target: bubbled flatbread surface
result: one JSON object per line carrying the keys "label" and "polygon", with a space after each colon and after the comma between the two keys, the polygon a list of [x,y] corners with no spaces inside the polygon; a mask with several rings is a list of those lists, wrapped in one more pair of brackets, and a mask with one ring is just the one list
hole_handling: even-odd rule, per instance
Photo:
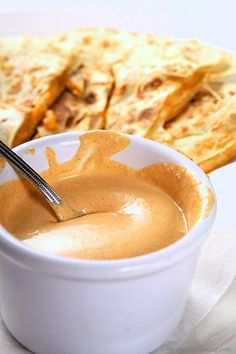
{"label": "bubbled flatbread surface", "polygon": [[[8,121],[13,130],[4,128],[4,133],[1,137],[9,146],[13,146],[28,140],[31,136],[40,120],[43,116],[47,108],[55,99],[61,91],[64,84],[65,74],[69,63],[69,59],[68,55],[65,51],[61,52],[59,48],[49,46],[51,41],[45,42],[40,38],[28,37],[10,37],[8,38],[0,38],[0,112],[1,120],[0,124],[4,123],[6,128]],[[13,115],[11,109],[6,109],[4,105],[12,105]],[[16,120],[16,116],[22,117]],[[1,133],[3,128],[0,128]]]}
{"label": "bubbled flatbread surface", "polygon": [[[116,30],[103,28],[92,28],[76,30],[56,35],[41,37],[36,36],[24,37],[0,38],[0,138],[10,146],[14,146],[35,137],[75,130],[108,129],[155,139],[171,146],[187,155],[208,171],[227,161],[236,154],[234,146],[234,95],[229,93],[229,85],[233,86],[236,84],[212,84],[212,81],[236,74],[236,54],[202,44],[195,40],[174,40],[155,35],[120,32]],[[189,122],[185,112],[194,112],[195,121]],[[212,97],[218,101],[212,105]],[[213,127],[213,121],[219,123]],[[219,141],[213,144],[214,139]]]}
{"label": "bubbled flatbread surface", "polygon": [[207,90],[203,89],[197,93],[183,113],[170,122],[165,125],[165,129],[156,131],[151,138],[170,146],[189,157],[201,167],[206,173],[224,164],[236,156],[236,83],[213,83]]}
{"label": "bubbled flatbread surface", "polygon": [[172,40],[150,35],[144,35],[137,38],[136,44],[132,52],[124,62],[114,65],[113,69],[115,84],[115,88],[108,108],[106,120],[106,128],[115,130],[148,137],[151,133],[153,129],[171,119],[185,108],[187,104],[197,91],[203,82],[207,81],[211,75],[214,75],[227,66],[224,54],[219,50],[205,46],[196,41],[182,41]]}
{"label": "bubbled flatbread surface", "polygon": [[5,103],[0,103],[0,138],[3,142],[9,146],[11,146],[14,139],[17,135],[17,132],[24,122],[26,117],[26,113],[22,111],[19,107]]}
{"label": "bubbled flatbread surface", "polygon": [[73,63],[70,72],[66,81],[66,89],[55,103],[45,115],[42,124],[38,127],[36,136],[41,136],[64,131],[97,129],[105,127],[105,116],[108,103],[114,84],[114,79],[112,73],[112,68],[115,63],[123,62],[133,48],[134,42],[133,43],[134,35],[128,33],[124,33],[111,29],[99,29],[85,29],[74,31],[58,36],[61,46],[68,48],[73,47]]}
{"label": "bubbled flatbread surface", "polygon": [[[73,129],[90,129],[94,126],[148,137],[154,128],[175,116],[182,110],[197,91],[209,73],[217,72],[226,66],[225,54],[218,50],[204,46],[196,41],[175,41],[152,35],[129,33],[125,33],[110,29],[84,29],[62,35],[60,41],[66,46],[73,41],[75,61],[66,85],[76,101],[76,109],[70,109],[71,115],[65,115],[65,122],[56,116],[56,123],[54,132],[58,132]],[[48,113],[43,123],[38,129],[38,136],[49,134],[54,131],[48,130]],[[86,97],[93,97],[93,103],[87,104]],[[98,76],[102,77],[101,81],[97,80]]]}

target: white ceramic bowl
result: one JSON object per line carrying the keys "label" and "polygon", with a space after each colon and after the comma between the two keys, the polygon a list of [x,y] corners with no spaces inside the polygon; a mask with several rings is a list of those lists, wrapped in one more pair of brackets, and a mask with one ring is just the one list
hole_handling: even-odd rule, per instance
{"label": "white ceramic bowl", "polygon": [[[199,221],[187,235],[172,245],[162,250],[142,256],[126,259],[110,261],[94,261],[69,259],[52,256],[35,251],[16,239],[0,225],[0,308],[2,317],[9,330],[17,340],[32,351],[39,354],[146,354],[158,347],[170,336],[177,326],[182,316],[195,270],[201,247],[209,232],[215,218],[216,206],[214,206],[209,216],[203,220]],[[175,151],[155,142],[130,135],[132,142],[126,150],[113,157],[138,169],[155,162],[170,162],[183,165],[212,190],[208,177],[191,161]],[[48,145],[54,148],[60,161],[65,161],[72,157],[79,144],[78,133],[66,133],[31,141],[13,149],[39,172],[48,168],[43,149]],[[0,173],[0,184],[18,177],[11,167],[7,166]],[[36,151],[34,156],[25,152],[25,149],[34,147]]]}

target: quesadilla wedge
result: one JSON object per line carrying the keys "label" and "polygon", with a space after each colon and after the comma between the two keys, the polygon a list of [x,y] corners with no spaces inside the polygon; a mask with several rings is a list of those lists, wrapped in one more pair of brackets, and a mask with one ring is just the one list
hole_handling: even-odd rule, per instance
{"label": "quesadilla wedge", "polygon": [[114,82],[111,70],[112,66],[116,63],[124,60],[133,46],[134,35],[124,33],[111,29],[104,29],[85,29],[74,31],[58,36],[57,40],[60,46],[74,48],[73,53],[74,61],[67,79],[66,84],[67,89],[60,97],[50,108],[43,120],[42,124],[38,126],[36,137],[42,136],[50,134],[74,130],[84,130],[104,128],[104,120],[107,106],[113,88]]}
{"label": "quesadilla wedge", "polygon": [[[42,39],[37,37],[12,37],[8,38],[0,38],[0,76],[1,80],[0,91],[0,115],[1,119],[0,138],[12,147],[30,139],[34,132],[36,127],[44,115],[47,108],[55,99],[60,93],[64,87],[68,68],[70,64],[70,58],[69,53],[61,52],[59,48],[56,50],[51,48],[49,44],[49,40],[44,43]],[[10,127],[14,127],[11,131],[7,126],[7,121]],[[4,121],[4,127],[1,125]],[[1,134],[4,129],[4,135]]]}
{"label": "quesadilla wedge", "polygon": [[182,111],[204,82],[208,82],[212,76],[224,69],[228,65],[225,54],[220,50],[208,47],[195,41],[185,41],[169,40],[153,36],[143,35],[139,38],[137,35],[137,42],[131,54],[124,62],[114,65],[113,72],[115,83],[115,89],[111,98],[106,117],[106,128],[132,134],[149,137],[156,128],[161,126],[166,122],[171,119]]}
{"label": "quesadilla wedge", "polygon": [[3,142],[9,146],[12,146],[12,142],[13,142],[15,137],[17,136],[19,128],[20,127],[27,131],[27,122],[29,121],[27,118],[27,112],[23,111],[20,107],[14,106],[13,104],[1,103],[0,101],[0,138]]}
{"label": "quesadilla wedge", "polygon": [[[84,73],[80,75],[78,73],[74,74],[73,81],[73,86],[72,93],[69,89],[65,90],[47,112],[42,122],[38,127],[36,137],[39,137],[51,134],[74,130],[79,130],[104,129],[104,114],[109,94],[112,87],[112,81],[108,73],[94,72],[87,76]],[[80,95],[78,97],[79,91],[79,87],[81,87]],[[77,84],[76,77],[78,75],[78,82]]]}
{"label": "quesadilla wedge", "polygon": [[185,111],[173,120],[165,125],[163,133],[158,129],[152,136],[152,139],[168,145],[189,157],[201,167],[205,172],[209,172],[218,167],[230,161],[236,154],[236,83],[214,83],[210,85],[210,90],[203,89],[197,93],[188,106]]}

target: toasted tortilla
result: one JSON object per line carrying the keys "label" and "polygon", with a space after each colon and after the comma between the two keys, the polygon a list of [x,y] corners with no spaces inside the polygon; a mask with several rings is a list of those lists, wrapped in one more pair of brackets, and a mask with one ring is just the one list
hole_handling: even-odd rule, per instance
{"label": "toasted tortilla", "polygon": [[42,124],[38,127],[36,137],[42,136],[50,134],[74,130],[79,130],[100,129],[104,128],[106,109],[113,89],[114,81],[112,74],[112,66],[116,63],[124,61],[133,46],[134,35],[128,33],[124,33],[111,29],[94,29],[84,29],[68,32],[67,34],[59,35],[57,39],[61,47],[74,48],[73,54],[74,58],[73,64],[66,82],[67,89],[50,109],[43,120]]}
{"label": "toasted tortilla", "polygon": [[145,83],[134,82],[132,88],[132,78],[128,80],[129,84],[119,85],[117,79],[114,93],[110,102],[106,118],[106,128],[126,133],[149,137],[152,131],[156,126],[161,125],[179,113],[187,104],[197,91],[204,81],[205,76],[201,74],[196,74],[189,80],[183,80],[164,78],[160,78],[156,73],[147,78]]}
{"label": "toasted tortilla", "polygon": [[155,36],[143,35],[137,38],[137,42],[132,52],[124,62],[114,65],[113,69],[113,73],[115,81],[115,88],[108,109],[106,120],[106,128],[132,134],[149,137],[157,126],[161,126],[166,122],[171,119],[182,111],[204,82],[208,82],[212,77],[226,68],[228,64],[225,53],[220,50],[203,45],[196,41],[184,41],[170,40]]}
{"label": "toasted tortilla", "polygon": [[[108,73],[96,72],[92,72],[87,76],[83,73],[76,72],[70,80],[73,81],[73,86],[72,93],[69,89],[65,90],[47,112],[42,122],[38,127],[36,137],[40,137],[51,134],[75,130],[79,130],[104,129],[104,116],[108,98],[113,83],[111,78]],[[79,85],[81,85],[81,90],[79,93]]]}
{"label": "toasted tortilla", "polygon": [[218,167],[228,162],[236,156],[236,83],[214,83],[210,85],[210,89],[201,89],[192,100],[185,111],[173,120],[165,125],[164,130],[158,130],[152,135],[152,139],[156,140],[173,148],[186,155],[199,165],[205,172],[209,172]]}
{"label": "toasted tortilla", "polygon": [[[12,147],[28,140],[32,137],[36,127],[44,115],[47,109],[64,88],[68,68],[71,63],[69,53],[61,52],[59,48],[51,48],[49,39],[45,42],[39,37],[10,37],[8,38],[0,38],[0,58],[1,62],[0,71],[1,82],[0,93],[0,109],[3,109],[0,114],[5,123],[0,129],[1,134],[4,128],[4,136],[0,135],[0,138],[6,142]],[[14,129],[6,129],[6,121]],[[10,105],[14,111],[13,117]]]}
{"label": "toasted tortilla", "polygon": [[[236,55],[204,45],[196,41],[173,40],[154,35],[126,33],[110,29],[93,28],[77,30],[66,33],[44,37],[24,37],[0,38],[0,81],[0,138],[12,147],[30,139],[35,135],[40,136],[74,130],[109,129],[155,139],[174,147],[192,158],[207,171],[226,162],[235,154],[233,130],[234,104],[234,95],[229,94],[229,87],[222,84],[210,84],[207,90],[203,90],[211,81],[236,74]],[[197,122],[198,128],[203,124],[210,135],[202,132],[194,134],[192,124],[188,122],[186,127],[186,111],[193,109],[198,118]],[[210,118],[213,114],[220,120],[225,122],[225,129],[213,127]],[[190,136],[176,135],[181,128],[192,128]],[[217,134],[218,146],[206,148]],[[217,97],[217,113],[211,103],[212,97]],[[199,114],[194,106],[192,99],[199,103]],[[225,135],[231,136],[231,142],[226,141]],[[206,97],[204,103],[199,99],[201,95]],[[207,113],[202,115],[202,110]],[[216,153],[211,152],[215,149]]]}
{"label": "toasted tortilla", "polygon": [[0,101],[0,138],[3,142],[9,146],[12,146],[12,143],[17,135],[19,127],[22,127],[25,121],[26,122],[27,121],[26,117],[27,113],[22,111],[21,111],[20,107],[14,107],[13,105],[2,103]]}

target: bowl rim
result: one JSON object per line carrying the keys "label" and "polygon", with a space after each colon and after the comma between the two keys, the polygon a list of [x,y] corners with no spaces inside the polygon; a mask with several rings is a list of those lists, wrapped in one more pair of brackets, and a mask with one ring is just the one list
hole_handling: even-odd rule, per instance
{"label": "bowl rim", "polygon": [[[215,201],[211,211],[207,217],[197,222],[189,232],[180,239],[164,248],[150,253],[134,257],[112,260],[89,260],[68,258],[60,256],[51,255],[40,251],[35,250],[26,245],[11,234],[0,224],[0,255],[11,260],[21,266],[28,269],[52,274],[56,277],[62,277],[78,279],[111,280],[128,278],[148,274],[168,268],[180,260],[186,257],[200,247],[213,225],[216,214],[216,198],[214,189],[207,175],[192,161],[175,150],[159,143],[145,138],[127,134],[118,133],[126,136],[133,140],[142,142],[157,150],[157,152],[167,155],[171,158],[175,157],[181,165],[185,166],[190,172],[208,186],[214,195]],[[18,146],[13,149],[17,153],[29,148],[37,148],[37,145],[60,142],[72,141],[76,139],[79,144],[79,136],[88,131],[80,131],[78,132],[69,132],[43,137],[36,140],[32,140]],[[99,132],[105,132],[100,129]],[[96,131],[92,129],[90,132]]]}

